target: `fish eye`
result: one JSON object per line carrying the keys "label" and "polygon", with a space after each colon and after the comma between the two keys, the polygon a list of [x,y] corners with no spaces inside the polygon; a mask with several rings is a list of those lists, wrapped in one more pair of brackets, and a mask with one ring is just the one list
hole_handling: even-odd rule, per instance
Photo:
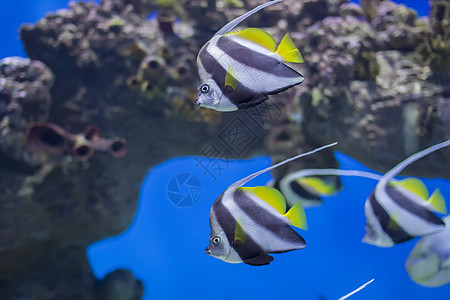
{"label": "fish eye", "polygon": [[201,84],[200,91],[202,93],[208,93],[210,89],[210,88],[208,84],[203,84],[202,86]]}
{"label": "fish eye", "polygon": [[426,258],[428,255],[426,251],[422,251],[420,254],[420,255],[422,258]]}
{"label": "fish eye", "polygon": [[213,245],[215,245],[216,246],[220,244],[220,239],[221,241],[220,237],[214,237],[212,240]]}

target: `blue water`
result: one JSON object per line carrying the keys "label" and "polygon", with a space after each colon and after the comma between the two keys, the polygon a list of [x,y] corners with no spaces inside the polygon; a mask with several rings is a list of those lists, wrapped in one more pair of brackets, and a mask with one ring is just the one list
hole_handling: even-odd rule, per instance
{"label": "blue water", "polygon": [[[138,212],[130,228],[121,235],[96,243],[88,249],[89,258],[96,276],[101,277],[117,268],[131,269],[136,276],[145,282],[145,299],[205,299],[215,294],[214,299],[242,299],[246,298],[261,299],[318,299],[323,296],[327,299],[337,299],[370,279],[375,278],[374,282],[358,295],[354,295],[352,299],[441,299],[450,294],[450,285],[432,289],[418,286],[409,279],[404,269],[404,263],[416,240],[385,249],[364,244],[360,241],[364,233],[364,201],[376,184],[373,180],[358,178],[342,178],[344,189],[335,196],[325,198],[324,204],[318,207],[307,209],[308,231],[298,230],[308,243],[306,249],[274,255],[275,259],[269,266],[254,267],[243,264],[228,264],[204,254],[210,232],[208,216],[211,205],[217,196],[231,184],[241,178],[271,164],[269,157],[262,157],[241,161],[231,161],[226,171],[214,182],[212,177],[205,175],[203,169],[197,165],[195,159],[188,157],[170,159],[150,170],[142,186]],[[170,201],[167,188],[174,175],[188,171],[199,179],[202,187],[202,193],[197,203],[187,209],[178,207]],[[370,170],[344,154],[336,153],[343,169]],[[425,180],[426,185],[432,190],[439,187],[444,195],[450,196],[450,187],[448,179]],[[271,177],[268,173],[251,181],[250,186],[264,185]]]}
{"label": "blue water", "polygon": [[[364,201],[376,184],[372,180],[357,178],[342,178],[344,189],[335,196],[326,198],[323,205],[307,210],[309,230],[299,232],[305,239],[308,245],[305,249],[277,255],[269,266],[254,267],[243,264],[228,264],[204,254],[203,250],[208,245],[209,227],[209,211],[214,199],[232,183],[248,174],[271,165],[270,157],[260,157],[243,161],[218,162],[227,167],[222,173],[211,176],[198,166],[195,157],[172,158],[150,170],[142,185],[137,214],[131,226],[121,235],[103,240],[89,247],[88,254],[95,275],[100,278],[117,268],[129,268],[145,285],[145,299],[288,299],[337,299],[374,277],[376,281],[350,299],[447,299],[450,294],[450,285],[438,288],[425,288],[411,282],[404,269],[404,263],[416,240],[385,249],[364,244],[360,241],[364,233]],[[26,56],[18,39],[18,28],[22,22],[35,22],[47,13],[68,5],[66,0],[46,1],[2,1],[0,5],[0,26],[3,36],[0,58],[13,55]],[[174,181],[183,177],[176,175],[189,172],[198,182],[193,181],[194,190],[185,186],[176,194],[173,189]],[[439,186],[445,198],[450,198],[450,185],[447,179],[424,180],[431,191]],[[343,169],[369,170],[362,165],[340,153],[336,153]],[[426,15],[428,10],[427,1],[405,1],[405,4],[418,10],[420,15]],[[271,178],[269,173],[252,180],[251,185],[263,185]]]}

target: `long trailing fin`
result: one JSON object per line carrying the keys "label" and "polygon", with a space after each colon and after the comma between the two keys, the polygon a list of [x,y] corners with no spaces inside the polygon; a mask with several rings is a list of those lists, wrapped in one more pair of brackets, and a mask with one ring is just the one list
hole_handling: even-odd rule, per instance
{"label": "long trailing fin", "polygon": [[354,170],[329,169],[304,169],[292,173],[282,178],[279,183],[281,190],[286,190],[291,182],[298,179],[312,176],[325,175],[348,176],[353,176],[367,178],[379,181],[383,176],[369,172]]}
{"label": "long trailing fin", "polygon": [[284,1],[282,0],[275,0],[260,5],[241,16],[236,18],[225,25],[214,34],[214,36],[224,34],[230,31],[234,28],[240,23],[247,18],[259,11],[267,7],[272,5]]}
{"label": "long trailing fin", "polygon": [[343,300],[346,299],[354,294],[358,292],[374,281],[374,279],[371,279],[371,280],[361,286],[355,290],[351,292],[340,298],[339,299],[339,300]]}
{"label": "long trailing fin", "polygon": [[383,176],[376,174],[370,172],[354,170],[332,169],[304,169],[292,173],[284,177],[282,180],[291,181],[300,178],[313,176],[324,175],[348,176],[351,176],[367,178],[375,180],[380,180]]}
{"label": "long trailing fin", "polygon": [[264,173],[283,165],[287,163],[297,159],[320,151],[330,147],[334,146],[338,143],[336,142],[329,144],[318,148],[308,152],[300,154],[291,158],[285,160],[279,163],[259,171],[252,174],[232,184],[229,188],[235,188],[239,187],[243,185],[252,179]]}
{"label": "long trailing fin", "polygon": [[421,151],[409,157],[403,161],[401,162],[389,171],[381,178],[377,186],[377,188],[383,188],[389,181],[406,167],[410,164],[423,157],[433,152],[450,145],[450,139],[446,141],[432,146]]}

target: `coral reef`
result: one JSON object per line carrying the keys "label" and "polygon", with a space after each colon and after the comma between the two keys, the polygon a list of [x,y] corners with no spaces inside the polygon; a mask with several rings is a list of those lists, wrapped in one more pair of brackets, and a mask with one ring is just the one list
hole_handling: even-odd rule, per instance
{"label": "coral reef", "polygon": [[[276,161],[336,140],[341,151],[382,172],[412,153],[450,137],[449,80],[449,7],[446,1],[432,0],[430,17],[418,19],[414,11],[389,1],[365,0],[362,6],[342,0],[287,0],[262,11],[247,21],[246,26],[265,27],[278,41],[287,30],[306,59],[300,70],[307,80],[299,87],[275,96],[263,105],[241,112],[223,114],[210,110],[194,108],[197,79],[195,62],[197,51],[224,23],[266,0],[219,1],[211,0],[146,1],[142,0],[104,0],[99,4],[71,1],[69,8],[50,14],[35,24],[22,26],[20,33],[29,59],[7,58],[0,61],[0,255],[0,283],[1,299],[115,299],[139,299],[142,294],[142,283],[126,270],[117,270],[100,280],[92,276],[84,248],[94,241],[120,233],[129,225],[135,213],[140,183],[151,167],[171,157],[202,154],[211,157],[233,158],[250,156],[256,153],[269,153]],[[410,175],[450,177],[450,152],[441,151],[421,160],[405,171]],[[277,169],[276,178],[303,167],[335,167],[336,163],[330,151]],[[233,144],[225,138],[234,129],[246,129],[245,143]],[[147,19],[149,13],[157,10],[157,18]]]}

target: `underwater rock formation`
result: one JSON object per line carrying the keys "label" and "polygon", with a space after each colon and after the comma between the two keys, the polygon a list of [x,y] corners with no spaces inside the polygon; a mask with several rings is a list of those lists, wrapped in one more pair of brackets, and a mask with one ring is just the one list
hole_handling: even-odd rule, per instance
{"label": "underwater rock formation", "polygon": [[[434,65],[431,57],[442,57],[443,61],[450,56],[442,50],[423,46],[428,41],[448,41],[449,37],[444,34],[440,36],[432,26],[440,16],[432,13],[431,18],[418,18],[413,10],[389,1],[364,1],[362,9],[350,3],[341,3],[338,14],[331,8],[325,16],[306,26],[301,22],[288,24],[298,29],[291,34],[303,55],[306,81],[298,89],[298,96],[292,103],[293,110],[300,115],[290,114],[290,120],[286,120],[285,131],[298,130],[308,144],[322,144],[333,141],[339,141],[337,149],[353,157],[377,171],[384,172],[409,155],[433,144],[449,139],[450,117],[448,73],[448,67]],[[410,175],[449,178],[450,151],[441,151],[415,163],[404,172]],[[300,168],[297,164],[291,164],[289,172]],[[277,139],[266,142],[276,148]],[[424,47],[431,52],[423,51]]]}
{"label": "underwater rock formation", "polygon": [[[146,18],[152,7],[136,7],[148,1],[103,1],[100,6],[90,3],[71,3],[70,8],[50,14],[35,25],[26,25],[20,29],[25,48],[31,59],[11,58],[2,60],[0,64],[0,103],[1,115],[0,184],[2,192],[0,199],[0,270],[1,298],[95,299],[103,297],[104,289],[98,287],[86,259],[85,247],[97,240],[120,233],[126,228],[134,216],[139,190],[139,184],[152,166],[171,157],[199,153],[202,146],[208,142],[220,122],[207,111],[196,115],[193,106],[197,87],[186,84],[186,77],[194,78],[195,72],[192,62],[196,51],[186,47],[181,37],[164,38],[153,22],[147,22]],[[153,57],[160,53],[163,60],[161,82],[154,81]],[[135,78],[140,86],[137,90],[130,85],[130,78]],[[149,85],[161,89],[160,93],[151,93]],[[173,46],[180,50],[175,56]],[[188,92],[182,91],[183,85],[187,86]],[[125,140],[127,153],[124,157]],[[98,152],[109,151],[111,155]]]}
{"label": "underwater rock formation", "polygon": [[[266,0],[229,1],[199,0],[182,1],[104,0],[99,4],[71,1],[70,7],[48,15],[34,25],[24,25],[19,32],[30,59],[8,58],[0,61],[0,187],[3,192],[0,198],[0,290],[4,299],[48,298],[53,299],[108,299],[120,285],[125,287],[122,299],[138,299],[142,294],[142,284],[125,270],[115,271],[100,282],[92,276],[84,248],[93,242],[119,233],[128,227],[135,213],[140,183],[151,167],[169,158],[184,155],[202,155],[225,158],[248,157],[258,153],[269,153],[276,161],[333,141],[339,141],[338,149],[379,171],[385,171],[412,153],[450,137],[448,25],[448,1],[432,0],[430,18],[417,19],[415,12],[389,1],[366,0],[362,7],[344,0],[286,0],[253,16],[244,26],[266,27],[278,40],[288,30],[306,60],[301,70],[306,79],[300,87],[275,96],[265,104],[243,112],[222,114],[211,110],[194,108],[197,80],[195,61],[197,51],[223,24]],[[405,171],[410,175],[450,177],[450,152],[441,151],[421,160]],[[337,163],[328,151],[278,169],[277,177],[303,167],[334,167]],[[246,129],[245,143],[233,144],[225,138],[235,129]],[[96,147],[101,150],[111,149],[113,141],[119,142],[117,156],[90,150]],[[36,151],[36,141],[42,141],[62,151]],[[90,146],[82,149],[83,159],[74,155],[73,148],[77,141]],[[159,13],[156,19],[146,19],[150,12],[157,9]],[[182,22],[174,22],[176,15]],[[31,139],[31,149],[26,146]]]}

